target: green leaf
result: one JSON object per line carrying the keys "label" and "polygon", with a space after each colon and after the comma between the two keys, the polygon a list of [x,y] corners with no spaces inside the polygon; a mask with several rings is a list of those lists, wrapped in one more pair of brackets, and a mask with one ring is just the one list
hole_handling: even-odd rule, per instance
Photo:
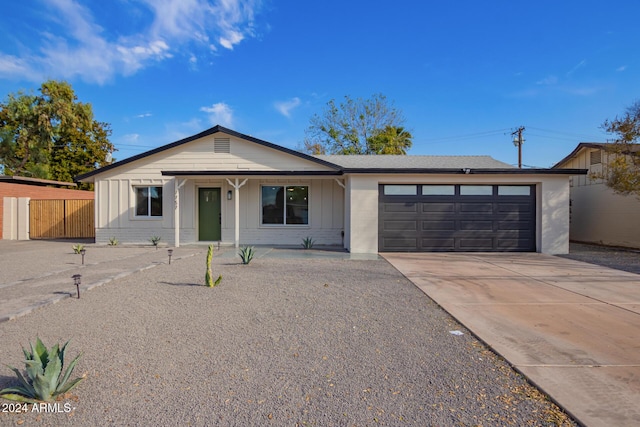
{"label": "green leaf", "polygon": [[79,354],[69,365],[63,377],[59,383],[57,387],[57,388],[59,392],[60,388],[64,387],[76,365],[81,355]]}
{"label": "green leaf", "polygon": [[13,367],[9,366],[10,369],[14,371],[22,385],[24,387],[32,391],[31,395],[32,393],[33,395],[33,388],[31,384],[25,379],[19,370]]}
{"label": "green leaf", "polygon": [[38,374],[33,380],[33,386],[35,390],[35,396],[39,399],[44,401],[48,401],[52,400],[55,389],[51,389],[49,386],[50,384],[47,378],[43,374]]}
{"label": "green leaf", "polygon": [[25,363],[25,369],[27,373],[28,378],[32,381],[36,378],[37,375],[41,375],[43,373],[43,369],[42,365],[39,360],[26,360]]}
{"label": "green leaf", "polygon": [[58,380],[62,369],[62,365],[61,361],[58,356],[57,344],[54,348],[55,353],[50,354],[50,360],[47,366],[44,371],[44,378],[46,382],[47,392],[53,395],[58,386]]}
{"label": "green leaf", "polygon": [[4,391],[9,389],[5,389],[5,390],[0,391],[0,397],[2,397],[9,400],[22,402],[31,403],[37,403],[38,401],[39,400],[35,399],[25,396],[21,394],[9,393],[3,393]]}
{"label": "green leaf", "polygon": [[48,353],[47,349],[39,338],[37,338],[36,345],[34,352],[34,361],[36,356],[37,356],[37,358],[40,362],[44,369],[48,362]]}
{"label": "green leaf", "polygon": [[60,388],[55,394],[56,396],[59,395],[64,394],[68,392],[78,385],[84,378],[80,377],[75,379],[70,382],[64,387]]}

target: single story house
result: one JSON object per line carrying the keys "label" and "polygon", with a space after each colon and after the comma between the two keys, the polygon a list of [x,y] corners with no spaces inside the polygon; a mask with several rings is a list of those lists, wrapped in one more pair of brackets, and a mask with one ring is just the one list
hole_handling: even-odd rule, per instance
{"label": "single story house", "polygon": [[589,170],[587,175],[572,176],[570,180],[570,197],[571,201],[570,222],[570,239],[573,241],[625,247],[640,248],[640,229],[636,225],[636,221],[640,216],[640,200],[632,195],[622,195],[614,193],[601,179],[592,178],[592,174],[602,173],[604,167],[608,163],[610,154],[606,151],[607,143],[580,143],[571,153],[551,168],[558,169],[572,169],[577,168]]}
{"label": "single story house", "polygon": [[312,156],[218,126],[205,131],[76,177],[77,181],[95,183],[96,243],[107,243],[111,236],[123,242],[147,242],[152,234],[177,247],[182,243],[217,242],[229,244],[300,245],[304,237],[312,237],[318,245],[338,245],[353,253],[376,253],[386,251],[534,251],[553,254],[567,253],[569,236],[569,177],[587,171],[568,169],[519,169],[485,156]]}

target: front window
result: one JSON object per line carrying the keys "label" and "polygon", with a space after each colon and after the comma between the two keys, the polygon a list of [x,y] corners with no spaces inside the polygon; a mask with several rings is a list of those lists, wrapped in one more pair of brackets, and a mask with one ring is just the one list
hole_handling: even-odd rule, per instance
{"label": "front window", "polygon": [[262,208],[262,224],[267,225],[308,225],[308,186],[262,186],[261,202]]}
{"label": "front window", "polygon": [[136,204],[135,208],[136,216],[143,217],[162,217],[162,187],[149,186],[147,187],[136,187],[134,188],[136,200]]}

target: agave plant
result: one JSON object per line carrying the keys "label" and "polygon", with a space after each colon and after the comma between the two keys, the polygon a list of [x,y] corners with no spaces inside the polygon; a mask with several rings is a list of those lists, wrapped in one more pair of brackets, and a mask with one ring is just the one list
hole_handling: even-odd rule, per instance
{"label": "agave plant", "polygon": [[241,248],[240,247],[239,253],[238,253],[241,259],[242,263],[246,265],[250,263],[250,262],[253,258],[255,254],[255,251],[253,246],[245,246]]}
{"label": "agave plant", "polygon": [[222,274],[213,282],[213,275],[211,265],[213,254],[214,249],[213,245],[209,245],[208,250],[206,261],[207,270],[206,271],[205,280],[206,286],[211,287],[217,286],[222,280]]}
{"label": "agave plant", "polygon": [[73,245],[72,248],[75,254],[80,254],[83,249],[84,249],[84,245],[80,244],[75,244],[77,245]]}
{"label": "agave plant", "polygon": [[156,248],[157,251],[158,246],[159,241],[160,243],[161,238],[160,236],[156,236],[154,235],[149,239],[151,242]]}
{"label": "agave plant", "polygon": [[303,248],[306,249],[311,249],[313,246],[315,242],[309,235],[308,237],[304,238],[302,244]]}
{"label": "agave plant", "polygon": [[80,356],[79,354],[69,365],[63,375],[65,350],[69,341],[60,348],[57,343],[49,351],[38,337],[35,347],[31,344],[31,353],[23,348],[25,359],[26,380],[19,369],[9,366],[17,376],[21,385],[0,390],[0,396],[10,400],[33,403],[40,401],[50,401],[74,388],[83,378],[78,378],[68,381]]}
{"label": "agave plant", "polygon": [[110,237],[109,239],[109,243],[107,243],[111,246],[117,246],[119,242],[117,238],[115,237]]}

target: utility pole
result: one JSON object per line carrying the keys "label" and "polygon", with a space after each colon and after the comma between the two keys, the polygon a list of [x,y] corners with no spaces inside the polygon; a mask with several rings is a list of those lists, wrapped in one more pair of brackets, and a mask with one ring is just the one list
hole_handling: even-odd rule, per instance
{"label": "utility pole", "polygon": [[510,134],[513,136],[513,144],[518,147],[518,168],[522,168],[522,145],[524,142],[523,136],[522,135],[525,128],[524,126],[520,126],[520,127]]}

